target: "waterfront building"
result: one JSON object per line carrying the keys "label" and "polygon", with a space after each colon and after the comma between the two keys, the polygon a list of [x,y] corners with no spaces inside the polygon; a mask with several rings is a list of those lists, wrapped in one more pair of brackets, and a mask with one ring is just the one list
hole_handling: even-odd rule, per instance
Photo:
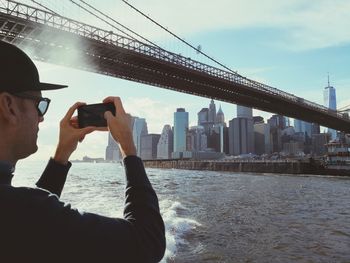
{"label": "waterfront building", "polygon": [[295,132],[303,132],[308,138],[312,138],[311,137],[313,133],[313,124],[311,123],[296,119],[294,119],[294,126]]}
{"label": "waterfront building", "polygon": [[320,134],[320,125],[316,123],[312,123],[312,135],[319,134]]}
{"label": "waterfront building", "polygon": [[245,154],[254,153],[254,135],[253,118],[233,118],[229,123],[229,154],[234,155],[238,155]]}
{"label": "waterfront building", "polygon": [[312,137],[312,154],[316,156],[322,156],[326,154],[327,150],[327,149],[326,145],[329,140],[330,135],[327,133],[321,133],[319,134],[313,134]]}
{"label": "waterfront building", "polygon": [[[334,87],[330,86],[329,77],[328,75],[328,86],[324,88],[324,106],[332,110],[336,111],[337,107],[336,100],[336,91]],[[329,138],[333,140],[337,138],[337,131],[333,129],[329,128],[328,129],[328,133],[332,136]]]}
{"label": "waterfront building", "polygon": [[182,152],[186,151],[186,133],[188,129],[189,121],[189,117],[188,112],[186,112],[184,108],[178,108],[176,112],[174,114],[174,152]]}
{"label": "waterfront building", "polygon": [[255,153],[259,155],[266,154],[271,154],[271,142],[270,129],[270,125],[266,123],[262,122],[259,122],[254,124],[254,137],[255,149]]}
{"label": "waterfront building", "polygon": [[283,144],[283,155],[290,156],[302,156],[304,155],[303,148],[303,143],[299,142],[287,142]]}
{"label": "waterfront building", "polygon": [[254,147],[254,128],[253,119],[252,108],[244,107],[246,106],[237,105],[237,118],[232,119],[229,123],[229,153],[232,155],[237,155],[253,153],[255,152]]}
{"label": "waterfront building", "polygon": [[141,141],[141,156],[140,154],[141,159],[146,160],[150,160],[157,159],[157,145],[159,141],[160,137],[160,135],[158,134],[146,134],[148,135],[143,135]]}
{"label": "waterfront building", "polygon": [[286,128],[287,127],[286,123],[286,119],[285,117],[281,115],[275,115],[277,114],[273,115],[268,119],[268,123],[269,123],[271,128],[273,128],[275,127],[282,130]]}
{"label": "waterfront building", "polygon": [[218,152],[212,151],[206,150],[208,151],[187,151],[183,152],[182,158],[186,159],[201,160],[208,160],[221,159],[225,157],[225,154]]}
{"label": "waterfront building", "polygon": [[208,147],[214,148],[216,152],[221,152],[221,153],[225,152],[225,144],[227,144],[228,140],[226,139],[227,133],[225,119],[225,117],[220,104],[219,110],[216,115],[216,122],[214,126],[210,135],[210,140],[208,137]]}
{"label": "waterfront building", "polygon": [[202,126],[193,126],[188,130],[186,138],[186,151],[203,151],[207,149],[207,135],[205,134],[204,127]]}
{"label": "waterfront building", "polygon": [[271,142],[270,146],[272,151],[272,153],[277,153],[281,151],[283,147],[282,142],[282,130],[279,128],[275,126],[273,127],[271,127],[270,123],[268,123],[270,126],[270,134],[271,138],[270,142]]}
{"label": "waterfront building", "polygon": [[253,119],[253,113],[252,108],[247,107],[239,105],[237,105],[237,118],[242,118]]}
{"label": "waterfront building", "polygon": [[141,137],[148,134],[148,130],[146,120],[143,118],[134,117],[133,120],[133,138],[135,146],[137,151],[137,155],[140,156],[141,156]]}
{"label": "waterfront building", "polygon": [[170,125],[165,125],[163,128],[159,141],[157,145],[157,159],[169,159],[171,158],[171,154],[173,151],[173,132]]}
{"label": "waterfront building", "polygon": [[320,134],[320,128],[319,124],[313,123],[311,123],[295,119],[294,122],[295,131],[298,133],[303,133],[305,137],[305,142],[304,140],[305,146],[304,151],[305,153],[309,153],[313,151],[312,140],[313,135]]}
{"label": "waterfront building", "polygon": [[286,127],[290,127],[291,125],[290,118],[285,116],[284,119],[285,117],[285,121]]}
{"label": "waterfront building", "polygon": [[117,142],[115,141],[110,132],[108,134],[108,144],[106,148],[105,155],[105,160],[108,161],[118,161],[122,158],[121,155]]}
{"label": "waterfront building", "polygon": [[203,126],[205,131],[205,134],[209,137],[215,124],[219,122],[220,123],[224,123],[224,115],[220,106],[220,110],[216,114],[216,108],[213,98],[209,104],[209,108],[202,108],[200,112],[198,112],[198,124],[199,126]]}
{"label": "waterfront building", "polygon": [[303,132],[303,122],[302,120],[294,119],[294,126],[295,132]]}
{"label": "waterfront building", "polygon": [[228,130],[225,123],[218,123],[216,124],[215,124],[210,133],[208,137],[208,148],[212,148],[213,149],[217,152],[229,152],[225,149],[228,145]]}
{"label": "waterfront building", "polygon": [[271,142],[271,148],[272,152],[281,152],[283,149],[282,136],[282,132],[287,126],[286,118],[282,115],[274,114],[267,121],[267,122],[270,126]]}
{"label": "waterfront building", "polygon": [[253,119],[254,124],[263,123],[264,123],[264,118],[261,116],[254,116]]}
{"label": "waterfront building", "polygon": [[299,142],[303,143],[307,142],[305,140],[305,134],[302,132],[295,132],[295,134],[293,136],[293,140]]}
{"label": "waterfront building", "polygon": [[285,143],[289,142],[294,141],[294,137],[295,133],[294,127],[289,127],[285,128],[285,129],[281,131],[281,138],[282,146],[284,142]]}
{"label": "waterfront building", "polygon": [[205,124],[208,122],[209,116],[209,109],[207,108],[202,108],[200,112],[199,111],[197,115],[198,117],[198,125],[204,126],[202,125]]}
{"label": "waterfront building", "polygon": [[212,99],[209,106],[208,118],[208,122],[213,123],[215,123],[216,119],[216,107],[213,99]]}
{"label": "waterfront building", "polygon": [[219,109],[216,115],[215,123],[218,124],[224,124],[222,125],[226,126],[225,121],[225,117],[220,105]]}

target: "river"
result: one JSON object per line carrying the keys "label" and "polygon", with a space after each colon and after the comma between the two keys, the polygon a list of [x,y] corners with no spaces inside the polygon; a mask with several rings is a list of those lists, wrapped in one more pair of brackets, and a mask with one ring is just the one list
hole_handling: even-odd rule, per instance
{"label": "river", "polygon": [[[298,176],[217,172],[209,171],[167,170],[148,168],[146,170],[159,198],[161,211],[166,226],[167,248],[163,262],[311,262],[350,262],[350,177]],[[113,217],[122,217],[125,185],[123,167],[118,164],[104,163],[74,163],[70,171],[61,199],[82,211],[87,211]],[[22,161],[17,166],[13,182],[14,186],[33,186],[43,170],[46,163],[35,161]]]}

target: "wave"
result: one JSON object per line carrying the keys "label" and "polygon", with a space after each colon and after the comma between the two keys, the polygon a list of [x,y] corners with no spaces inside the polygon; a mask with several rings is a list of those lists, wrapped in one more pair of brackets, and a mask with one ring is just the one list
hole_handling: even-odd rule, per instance
{"label": "wave", "polygon": [[166,262],[174,260],[177,252],[177,247],[181,244],[187,244],[184,238],[185,234],[189,233],[197,227],[202,225],[200,223],[193,219],[178,216],[179,211],[188,211],[188,209],[181,204],[181,203],[177,201],[165,200],[161,200],[160,203],[160,207],[165,225],[166,233],[166,240],[167,244],[164,258],[161,262],[165,263]]}

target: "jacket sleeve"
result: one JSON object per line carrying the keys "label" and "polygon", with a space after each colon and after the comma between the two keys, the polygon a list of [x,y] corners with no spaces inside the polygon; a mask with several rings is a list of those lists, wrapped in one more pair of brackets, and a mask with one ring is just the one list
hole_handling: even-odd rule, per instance
{"label": "jacket sleeve", "polygon": [[65,183],[68,172],[72,164],[69,161],[67,165],[60,164],[53,159],[51,158],[48,163],[43,173],[40,178],[36,184],[38,187],[46,190],[60,197],[63,188]]}
{"label": "jacket sleeve", "polygon": [[126,195],[124,211],[124,219],[112,218],[102,216],[90,213],[81,213],[67,205],[59,201],[56,195],[50,195],[42,199],[37,211],[44,211],[45,214],[41,216],[38,223],[42,232],[46,233],[45,239],[54,240],[48,248],[45,243],[45,251],[52,251],[51,246],[58,246],[61,248],[53,251],[60,251],[65,255],[69,255],[80,262],[157,262],[161,260],[165,251],[165,230],[163,221],[160,214],[157,196],[148,179],[141,159],[135,156],[128,156],[123,160],[126,174]]}

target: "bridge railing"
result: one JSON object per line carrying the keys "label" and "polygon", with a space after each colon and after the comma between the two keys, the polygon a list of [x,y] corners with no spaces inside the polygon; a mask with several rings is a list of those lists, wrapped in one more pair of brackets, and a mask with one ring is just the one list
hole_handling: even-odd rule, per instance
{"label": "bridge railing", "polygon": [[14,16],[37,23],[82,36],[91,39],[99,41],[108,44],[123,48],[155,58],[178,65],[225,80],[258,90],[263,93],[267,93],[271,95],[301,104],[307,107],[339,118],[343,118],[342,114],[323,106],[272,87],[247,78],[235,73],[223,70],[185,57],[181,55],[170,52],[161,48],[144,43],[134,39],[119,35],[111,31],[104,30],[75,20],[71,19],[37,8],[25,4],[10,0],[0,0],[0,12],[9,15]]}

